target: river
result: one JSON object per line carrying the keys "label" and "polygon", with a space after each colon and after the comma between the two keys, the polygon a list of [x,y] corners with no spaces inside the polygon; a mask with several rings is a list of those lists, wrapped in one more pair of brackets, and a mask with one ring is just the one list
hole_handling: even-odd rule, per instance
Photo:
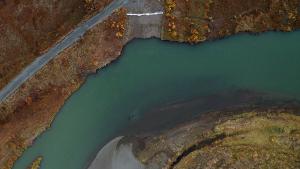
{"label": "river", "polygon": [[24,169],[39,155],[43,156],[42,169],[85,169],[103,145],[113,138],[123,133],[127,126],[139,120],[147,110],[170,102],[174,102],[226,91],[234,89],[244,89],[300,99],[300,53],[299,49],[300,31],[290,33],[265,33],[259,36],[239,35],[222,40],[195,45],[164,42],[156,39],[142,40],[134,40],[126,46],[120,59],[93,75],[89,76],[85,84],[76,92],[72,96],[61,109],[51,128],[39,137],[31,148],[27,149],[23,155],[17,162],[13,169]]}

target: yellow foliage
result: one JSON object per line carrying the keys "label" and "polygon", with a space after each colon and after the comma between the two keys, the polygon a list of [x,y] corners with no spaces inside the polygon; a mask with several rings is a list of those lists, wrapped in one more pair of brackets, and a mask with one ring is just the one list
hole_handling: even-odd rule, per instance
{"label": "yellow foliage", "polygon": [[43,158],[42,157],[38,157],[38,158],[34,160],[30,166],[29,165],[28,169],[39,169]]}
{"label": "yellow foliage", "polygon": [[116,35],[117,38],[122,38],[123,37],[123,33],[121,32],[117,32]]}

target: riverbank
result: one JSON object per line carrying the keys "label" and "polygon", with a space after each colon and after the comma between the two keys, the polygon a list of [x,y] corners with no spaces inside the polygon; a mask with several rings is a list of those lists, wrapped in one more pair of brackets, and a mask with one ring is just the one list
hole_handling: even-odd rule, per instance
{"label": "riverbank", "polygon": [[112,1],[110,0],[93,1],[75,0],[65,0],[57,2],[56,1],[40,2],[36,3],[28,0],[18,2],[12,1],[0,1],[0,24],[1,28],[0,47],[0,90],[6,85],[27,66],[64,37],[70,32],[92,16],[100,11]]}
{"label": "riverbank", "polygon": [[3,88],[0,92],[0,101],[4,100],[8,97],[16,90],[27,80],[30,78],[50,61],[54,59],[58,54],[79,40],[86,32],[97,24],[102,22],[116,10],[123,6],[127,3],[127,1],[123,1],[115,0],[108,5],[99,13],[80,25],[75,29],[68,34],[60,41],[46,52],[40,56],[29,65]]}
{"label": "riverbank", "polygon": [[[78,42],[67,49],[38,72],[30,79],[22,85],[18,91],[0,105],[1,117],[1,123],[0,144],[2,148],[0,151],[0,166],[4,166],[10,168],[14,162],[28,146],[32,144],[33,140],[49,126],[56,114],[69,96],[80,87],[87,75],[96,72],[97,69],[102,68],[120,56],[123,46],[132,39],[136,37],[161,37],[161,25],[167,20],[158,15],[153,19],[143,18],[139,18],[135,16],[125,16],[130,8],[117,11],[109,19],[95,27],[90,31]],[[242,10],[235,13],[228,17],[233,17],[242,13],[246,16],[252,16],[252,13],[246,13]],[[297,14],[294,18],[296,25],[292,28],[297,28],[300,18]],[[254,23],[261,23],[265,20],[250,19],[249,22]],[[223,28],[229,23],[225,22],[218,22],[219,28]],[[144,5],[153,4],[148,1],[142,1]],[[290,9],[289,7],[283,12],[286,16]],[[253,30],[255,33],[256,27],[262,26],[253,24]],[[266,27],[267,30],[273,30],[275,27]],[[298,4],[288,4],[288,7],[295,6]],[[221,35],[213,38],[221,38],[226,34]],[[143,6],[139,9],[150,9]],[[160,4],[157,0],[155,3]],[[152,24],[149,25],[150,20]],[[163,26],[170,26],[168,24]],[[237,32],[230,32],[233,34]],[[283,25],[279,24],[279,27]],[[251,29],[246,31],[252,31]],[[172,23],[171,28],[173,29]]]}
{"label": "riverbank", "polygon": [[[250,91],[244,93],[245,103],[250,93],[268,93],[272,96],[276,95],[289,98],[300,98],[300,79],[298,79],[299,65],[298,48],[299,32],[287,33],[276,33],[270,32],[260,36],[240,35],[229,38],[225,40],[207,43],[196,47],[191,45],[165,42],[156,39],[144,40],[134,40],[123,49],[122,57],[109,66],[90,76],[82,87],[67,101],[54,120],[50,129],[45,132],[35,141],[32,147],[28,148],[16,163],[14,169],[22,169],[27,166],[39,155],[44,155],[43,169],[64,168],[80,169],[87,168],[100,149],[108,142],[119,135],[128,135],[121,130],[124,129],[131,130],[127,126],[140,121],[145,116],[151,117],[149,121],[143,120],[143,124],[153,126],[158,130],[163,129],[160,122],[162,120],[167,123],[178,120],[177,115],[184,115],[176,111],[173,117],[171,112],[167,115],[153,112],[153,109],[163,107],[165,102],[171,108],[173,104],[188,100],[197,100],[195,111],[180,109],[187,115],[191,115],[206,107],[208,111],[225,103],[230,104],[229,100],[243,100],[238,95],[230,92],[234,89],[246,89]],[[139,128],[148,130],[140,126],[135,127],[135,132]],[[260,97],[252,99],[259,101]]]}
{"label": "riverbank", "polygon": [[[147,168],[158,169],[162,168],[171,169],[192,169],[198,167],[218,168],[222,166],[224,168],[241,167],[245,168],[260,167],[269,167],[273,168],[278,166],[291,168],[299,166],[298,161],[300,144],[299,143],[300,138],[299,133],[300,128],[299,123],[300,108],[299,103],[291,101],[276,101],[267,99],[262,102],[251,103],[238,105],[210,112],[199,113],[197,117],[180,124],[173,123],[172,128],[150,131],[125,137],[117,141],[119,147],[129,145],[133,145],[133,150],[129,149],[126,154],[120,154],[121,158],[126,158],[128,154],[134,153],[134,155],[143,166],[142,168]],[[94,168],[101,168],[115,158],[111,157],[107,160],[103,161],[96,157],[92,164]],[[108,150],[107,146],[116,142],[113,140],[98,153],[98,156],[104,156],[110,153],[119,153],[113,148]],[[179,103],[179,110],[182,104],[187,104],[186,107],[192,106],[188,102],[183,103]],[[122,169],[122,167],[110,167],[106,169]],[[148,124],[141,124],[138,126],[144,128]],[[175,108],[169,112],[174,112]],[[154,119],[147,119],[151,121]]]}
{"label": "riverbank", "polygon": [[135,159],[134,155],[132,152],[132,145],[128,144],[129,145],[121,145],[119,144],[122,137],[118,137],[113,140],[104,147],[100,151],[95,159],[88,168],[89,169],[99,169],[99,166],[101,166],[101,169],[115,169],[119,168],[126,169],[143,169],[144,167],[140,162]]}
{"label": "riverbank", "polygon": [[[36,136],[49,127],[55,115],[68,97],[76,90],[77,90],[84,81],[86,75],[96,71],[97,68],[106,65],[120,55],[123,44],[122,40],[115,36],[116,32],[123,31],[118,28],[111,29],[111,25],[115,22],[121,25],[125,25],[126,15],[126,10],[120,10],[103,23],[98,25],[86,34],[84,38],[61,53],[58,57],[51,61],[26,82],[13,94],[7,99],[1,103],[1,134],[0,144],[2,148],[0,152],[0,165],[11,169],[13,163],[28,145],[31,145]],[[109,44],[105,39],[110,39]]]}

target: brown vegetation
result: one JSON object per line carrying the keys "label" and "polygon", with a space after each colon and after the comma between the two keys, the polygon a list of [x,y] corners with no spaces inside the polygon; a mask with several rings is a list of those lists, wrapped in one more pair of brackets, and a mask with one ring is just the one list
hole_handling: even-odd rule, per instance
{"label": "brown vegetation", "polygon": [[300,168],[299,160],[300,154],[300,117],[294,114],[294,111],[298,112],[298,108],[294,110],[276,107],[276,109],[267,109],[262,111],[254,109],[245,111],[241,110],[230,112],[223,111],[206,113],[197,120],[161,133],[147,136],[137,137],[135,153],[137,157],[141,161],[147,166],[158,166],[158,168],[170,169],[221,168]]}
{"label": "brown vegetation", "polygon": [[[86,76],[109,63],[120,55],[124,42],[123,38],[115,36],[118,31],[125,31],[126,16],[123,9],[115,13],[104,22],[96,26],[85,34],[82,39],[58,55],[58,57],[51,61],[33,76],[30,80],[26,81],[16,93],[0,104],[0,112],[1,116],[0,125],[0,167],[4,169],[9,169],[21,154],[25,148],[32,144],[32,141],[42,132],[49,127],[54,117],[66,100],[84,81]],[[119,29],[110,30],[110,26],[114,23],[124,26]]]}
{"label": "brown vegetation", "polygon": [[119,19],[117,20],[112,19],[112,18],[108,20],[107,24],[107,28],[113,30],[110,32],[114,33],[117,38],[122,39],[124,37],[125,31],[125,27],[127,23],[126,24],[127,19],[126,16],[127,10],[124,8],[122,8],[116,11],[116,15],[117,15]]}
{"label": "brown vegetation", "polygon": [[201,42],[207,39],[214,39],[221,38],[240,32],[250,32],[257,33],[270,30],[291,31],[297,28],[300,28],[300,0],[294,0],[288,1],[280,0],[276,1],[272,0],[258,0],[254,1],[232,0],[222,0],[218,1],[210,0],[187,0],[183,1],[179,0],[166,0],[164,6],[165,10],[164,23],[164,27],[162,30],[162,39],[176,41],[195,43]]}
{"label": "brown vegetation", "polygon": [[88,0],[88,2],[83,0],[40,1],[23,0],[21,1],[5,0],[0,2],[0,79],[0,89],[4,87],[8,82],[26,66],[32,62],[37,57],[75,27],[78,24],[90,15],[106,6],[111,0]]}

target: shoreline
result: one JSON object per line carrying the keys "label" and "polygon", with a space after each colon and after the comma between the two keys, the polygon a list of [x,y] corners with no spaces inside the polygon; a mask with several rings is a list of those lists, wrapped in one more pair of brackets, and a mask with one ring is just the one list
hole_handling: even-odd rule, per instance
{"label": "shoreline", "polygon": [[[106,67],[111,65],[118,61],[121,58],[119,57],[113,60],[109,63],[105,64],[106,65],[98,69],[96,73],[93,72],[93,73],[88,74],[88,76],[92,76],[97,74],[98,72],[99,71],[106,68]],[[165,42],[172,43],[180,45],[183,43],[179,42],[175,42],[171,41],[161,40],[155,37],[150,38],[152,39],[156,39],[156,40]],[[147,40],[149,38],[136,38],[132,40],[128,41],[124,47],[130,43],[131,43],[137,40]],[[234,36],[245,36],[243,35],[250,36],[254,36],[248,33],[241,33],[243,34],[233,35]],[[183,126],[189,123],[194,121],[185,121],[187,122],[179,123],[179,126]],[[272,33],[283,33],[285,34],[287,32],[278,32],[268,31],[261,34]],[[80,90],[80,87],[82,87],[86,81],[84,81],[77,90],[72,93],[72,94],[76,93],[76,91]],[[51,126],[44,131],[42,131],[42,134],[47,130],[51,129]],[[67,102],[72,95],[70,95],[69,98],[68,98],[64,101]],[[32,143],[28,148],[29,148],[34,144],[35,140]],[[118,56],[121,56],[124,49],[120,52],[122,53]],[[233,36],[229,36],[225,38],[233,38],[231,37]],[[36,138],[37,140],[41,135],[41,134]],[[214,40],[212,41],[207,41],[210,42],[216,41],[218,40]],[[205,115],[208,112],[204,112]],[[199,45],[204,45],[202,44],[196,44]],[[55,120],[56,120],[56,118],[52,119]],[[52,120],[51,125],[53,122]],[[58,114],[54,115],[57,116],[57,115]],[[190,44],[185,44],[188,45]],[[168,127],[167,129],[169,129]],[[151,131],[150,133],[152,133]],[[154,133],[156,133],[155,131]]]}
{"label": "shoreline", "polygon": [[[96,74],[95,72],[88,74],[88,76],[93,76],[97,75],[97,73],[103,69],[108,68],[106,67],[110,66],[116,62],[118,62],[119,59],[123,59],[119,57],[114,60],[112,60],[112,61],[101,68],[97,69],[97,70]],[[51,130],[52,126],[51,124],[48,128],[41,132],[43,133],[39,134],[37,138],[32,141],[32,144],[27,147],[28,148],[29,148],[34,145],[35,141],[44,134],[47,130]],[[188,44],[183,44],[179,42],[165,41],[159,39],[155,37],[151,38],[156,40],[173,44],[184,45],[190,45]],[[68,101],[70,97],[78,91],[86,82],[86,80],[85,80],[76,91],[75,91],[65,100],[64,104]],[[148,37],[147,39],[143,38],[136,38],[132,40],[131,40],[124,46],[126,49],[126,45],[130,44],[128,43],[132,43],[135,41],[144,40],[148,40]],[[56,114],[51,123],[52,125],[56,118],[56,117],[60,111],[60,109]],[[190,121],[186,121],[182,123],[179,123],[179,126],[184,125],[189,122],[192,122]],[[243,37],[244,35],[249,36],[253,36],[253,35],[246,33],[244,34],[242,34]],[[124,55],[123,54],[124,48],[122,49],[120,56]],[[270,33],[277,33],[278,32],[265,32],[267,33],[263,33],[263,34]],[[233,35],[233,37],[237,36],[241,36],[241,35]],[[282,33],[285,34],[285,32],[279,32],[278,33]],[[230,36],[226,38],[233,38]],[[169,129],[168,127],[165,129],[163,130]],[[204,45],[202,44],[196,44],[199,45]],[[177,103],[173,103],[171,104],[175,104]],[[207,112],[203,112],[204,114]],[[248,90],[244,91],[247,92],[247,91]],[[64,106],[60,107],[63,108],[63,107]],[[155,134],[155,129],[154,132]],[[147,111],[146,113],[148,113]],[[152,133],[151,131],[150,133]],[[171,127],[172,129],[172,126]]]}
{"label": "shoreline", "polygon": [[[128,153],[133,153],[136,159],[144,163],[144,165],[148,167],[152,165],[156,166],[173,168],[184,160],[185,156],[198,149],[200,149],[214,145],[214,142],[225,140],[226,138],[235,136],[228,134],[213,134],[212,137],[209,133],[216,130],[215,127],[223,123],[228,123],[231,119],[236,117],[241,118],[244,116],[248,119],[248,116],[259,117],[267,116],[269,119],[273,116],[279,116],[286,113],[288,115],[299,117],[300,111],[299,101],[285,101],[268,99],[262,102],[267,102],[267,104],[256,103],[257,105],[248,104],[234,105],[238,107],[228,107],[200,113],[196,118],[188,120],[182,123],[173,124],[172,127],[163,129],[158,131],[154,130],[148,131],[145,133],[138,133],[117,137],[108,142],[107,144],[98,151],[97,156],[92,161],[93,167],[87,169],[93,169],[98,167],[103,164],[103,160],[99,160],[98,156],[102,155],[106,157],[113,161],[114,157],[104,155],[117,152],[114,148],[107,149],[107,146],[113,144],[117,138],[118,146],[133,145],[133,149]],[[168,146],[185,146],[177,149],[173,153],[175,157],[168,152]],[[188,136],[194,136],[196,140],[183,139]],[[167,158],[160,157],[161,153],[166,153]],[[107,168],[104,169],[121,169],[123,168]],[[248,112],[250,112],[249,115],[243,115]],[[169,160],[174,161],[169,164]],[[257,113],[254,115],[250,115],[252,113]],[[104,150],[109,152],[103,153]],[[177,141],[179,145],[175,145]],[[126,156],[122,155],[125,159]],[[148,125],[143,123],[142,125]],[[178,140],[174,139],[178,137]]]}
{"label": "shoreline", "polygon": [[119,168],[126,169],[142,169],[144,168],[142,163],[141,163],[135,158],[133,153],[132,152],[132,145],[121,145],[120,142],[123,138],[123,136],[119,136],[109,142],[99,151],[94,159],[87,169],[98,169],[101,164],[101,169],[115,169]]}
{"label": "shoreline", "polygon": [[123,3],[115,7],[112,7],[117,3],[119,3],[118,0],[114,0],[107,6],[94,16],[87,20],[82,23],[78,24],[76,28],[72,30],[60,39],[58,41],[54,46],[48,49],[41,55],[34,60],[31,64],[26,67],[13,79],[5,86],[0,90],[0,102],[4,101],[8,97],[16,90],[26,81],[30,78],[38,71],[49,62],[56,57],[64,50],[72,45],[76,42],[89,30],[97,24],[102,22],[116,10],[122,7],[128,1],[120,1]]}
{"label": "shoreline", "polygon": [[[275,33],[284,33],[282,34],[289,33],[294,33],[292,32],[274,31],[268,31],[260,33],[258,35],[251,33],[246,32],[242,32],[238,34],[229,36],[219,39],[214,39],[204,42],[204,43],[208,43],[217,41],[229,38],[232,38],[236,36],[258,36],[262,34]],[[123,46],[125,47],[130,43],[137,40],[142,40],[155,39],[159,41],[167,42],[168,43],[172,43],[180,45],[182,45],[182,42],[172,41],[166,40],[162,40],[156,37],[152,37],[150,38],[135,38],[131,40],[130,40]],[[106,64],[102,67],[97,69],[96,72],[91,73],[86,76],[92,76],[97,74],[98,72],[99,71],[109,66],[120,59],[119,57],[122,56],[123,49],[122,51],[121,49],[121,54],[115,59]],[[51,124],[48,128],[43,131],[42,130],[42,134],[39,134],[37,138],[35,138],[32,142],[27,148],[30,148],[38,138],[39,137],[46,131],[52,128]],[[177,124],[180,126],[183,126],[191,122],[198,121],[196,120],[200,117],[197,117],[197,119],[192,121],[189,120],[182,123],[183,122]],[[72,93],[72,94],[76,93],[82,87],[86,81],[85,79],[84,81],[77,90]],[[163,129],[163,131],[170,129],[171,129],[175,126],[171,125],[171,127],[166,127],[168,128]],[[65,100],[64,105],[66,101],[67,102],[72,95],[71,95]],[[54,118],[58,115],[56,114],[51,123],[52,124],[56,118]],[[155,133],[159,132],[155,130],[151,132],[150,133]],[[197,45],[203,45],[203,43],[201,43],[199,44],[194,44]],[[191,44],[183,43],[186,45],[190,45]],[[300,29],[299,29],[295,31],[300,31]],[[205,114],[209,112],[203,112]],[[58,112],[59,113],[60,109]]]}
{"label": "shoreline", "polygon": [[[171,40],[162,38],[162,34],[158,37],[157,34],[162,32],[156,32],[157,25],[150,29],[145,31],[144,27],[147,27],[148,25],[139,20],[130,19],[126,21],[129,27],[126,30],[126,35],[121,40],[115,37],[115,33],[121,31],[115,28],[112,32],[108,32],[104,37],[100,34],[98,34],[100,41],[97,45],[104,46],[102,49],[88,49],[92,51],[86,54],[91,58],[84,58],[79,54],[82,52],[76,49],[82,46],[82,51],[89,46],[93,39],[84,38],[61,53],[59,54],[59,58],[46,65],[20,89],[20,91],[14,93],[14,96],[4,103],[2,102],[0,107],[3,114],[12,112],[13,116],[9,118],[9,123],[3,121],[5,133],[0,133],[0,136],[6,139],[0,140],[1,145],[7,144],[8,135],[12,134],[18,138],[20,137],[22,141],[21,148],[28,147],[28,143],[32,143],[36,136],[50,127],[51,124],[57,113],[67,100],[75,91],[79,90],[81,85],[85,82],[86,76],[112,63],[121,55],[123,47],[133,39],[143,37],[155,37],[165,40]],[[50,68],[65,62],[65,59],[68,64],[75,64],[70,66],[70,70],[65,74],[70,75],[70,79],[64,81],[60,79],[66,78],[53,75],[48,75]],[[31,126],[30,130],[36,134],[30,138],[22,138],[20,133],[10,132],[13,130],[22,131],[22,128],[15,128],[19,121],[27,126],[32,121],[42,125]],[[43,106],[44,100],[39,100],[40,97],[46,97],[45,103],[49,98],[48,103],[52,101],[52,108],[51,105]],[[77,52],[74,61],[69,61],[69,57],[74,51]],[[102,28],[106,24],[101,23],[99,27],[100,32],[108,28]],[[111,38],[112,42],[105,46],[107,38]],[[39,84],[44,82],[38,77],[43,75],[47,77],[42,77],[42,79],[46,80],[45,84]],[[113,44],[108,51],[99,51],[103,50],[111,44]],[[134,29],[141,29],[138,33],[133,36]],[[221,39],[230,35],[218,37]],[[49,110],[41,110],[41,107],[48,109]],[[91,33],[87,33],[89,34],[84,36],[91,36]],[[50,91],[53,87],[56,91]],[[21,110],[25,109],[24,114]],[[213,40],[219,38],[210,38]],[[119,15],[114,19],[118,19]],[[35,110],[35,106],[39,108]],[[90,31],[97,30],[96,28]],[[139,23],[137,25],[132,23]],[[155,24],[158,21],[154,21]],[[88,62],[94,62],[92,64]],[[62,68],[63,70],[68,68]],[[0,157],[2,155],[0,151]]]}

